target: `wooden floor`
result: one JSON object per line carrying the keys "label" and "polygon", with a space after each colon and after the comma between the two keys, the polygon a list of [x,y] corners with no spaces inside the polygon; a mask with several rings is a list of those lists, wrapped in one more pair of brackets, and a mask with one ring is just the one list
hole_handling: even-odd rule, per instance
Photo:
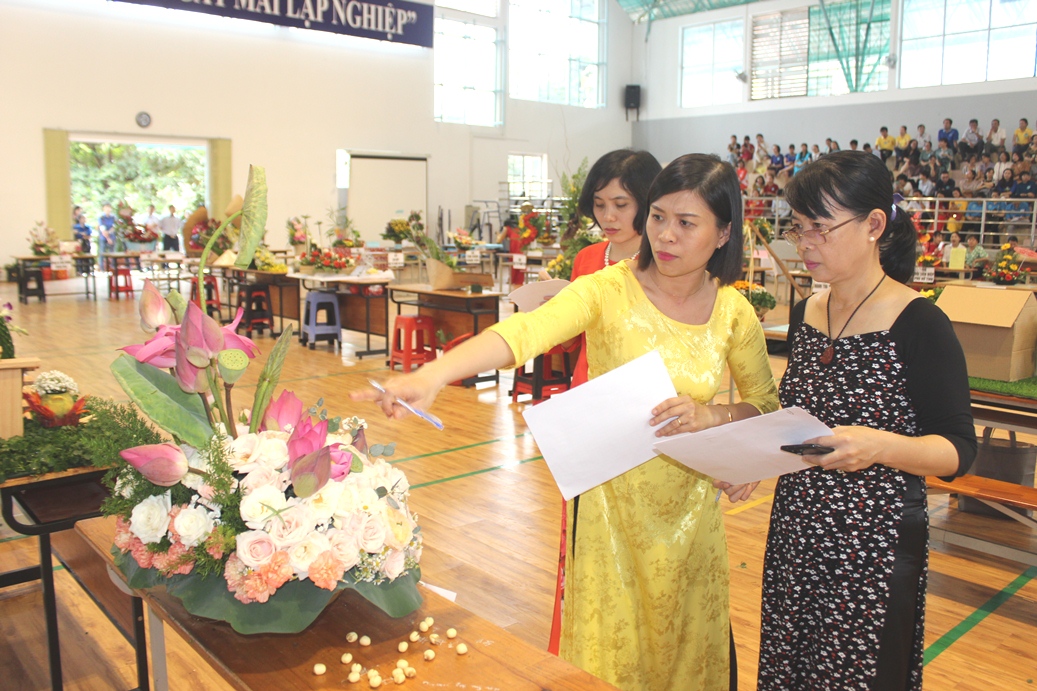
{"label": "wooden floor", "polygon": [[[395,460],[405,470],[412,485],[411,505],[418,514],[426,545],[422,561],[424,581],[458,592],[457,603],[538,646],[546,646],[553,596],[561,500],[520,414],[526,404],[511,405],[506,382],[477,389],[446,388],[434,408],[448,427],[442,433],[413,418],[391,425],[372,408],[357,408],[346,394],[387,371],[381,358],[347,363],[323,345],[313,352],[295,345],[285,365],[281,384],[309,403],[322,396],[331,414],[367,416],[371,442],[398,442]],[[1037,689],[1037,568],[936,544],[931,554],[927,621],[925,686],[926,690]],[[61,369],[76,379],[84,393],[125,398],[107,369],[120,345],[143,341],[133,301],[87,301],[77,297],[50,298],[46,304],[17,305],[12,284],[1,284],[0,302],[16,302],[16,319],[31,335],[16,337],[20,355],[40,357],[45,369]],[[62,652],[67,689],[129,689],[136,684],[132,648],[64,567],[55,561]],[[758,648],[759,602],[764,542],[773,484],[761,485],[752,502],[730,507],[726,514],[731,570],[731,607],[742,690],[755,688]],[[0,590],[0,665],[3,689],[49,689],[39,584],[27,584]],[[167,633],[171,684],[174,689],[224,689],[228,687],[175,635]],[[34,563],[37,539],[21,537],[0,525],[0,572]],[[235,407],[249,406],[259,366],[254,365],[235,389]],[[964,521],[946,495],[931,499],[935,520]],[[970,526],[995,534],[1009,524],[991,519]],[[274,342],[268,336],[255,339],[265,355]],[[771,357],[776,376],[784,371],[784,358]],[[1035,541],[1012,526],[1017,542]]]}

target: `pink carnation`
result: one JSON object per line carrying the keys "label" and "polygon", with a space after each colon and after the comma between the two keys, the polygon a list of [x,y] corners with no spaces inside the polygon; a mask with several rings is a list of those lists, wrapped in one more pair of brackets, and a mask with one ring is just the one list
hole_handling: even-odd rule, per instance
{"label": "pink carnation", "polygon": [[120,516],[116,521],[116,531],[114,541],[115,546],[123,553],[130,551],[132,547],[134,538],[131,531],[129,522]]}
{"label": "pink carnation", "polygon": [[260,567],[258,573],[264,580],[271,590],[271,594],[287,582],[293,577],[294,573],[287,553],[282,551],[277,551],[267,563]]}
{"label": "pink carnation", "polygon": [[141,568],[151,568],[154,560],[154,554],[148,550],[146,545],[135,536],[130,547],[131,554],[134,559]]}
{"label": "pink carnation", "polygon": [[318,587],[329,590],[335,590],[345,571],[343,563],[334,557],[330,550],[322,553],[311,563],[308,572],[309,579]]}
{"label": "pink carnation", "polygon": [[175,543],[179,542],[180,536],[174,527],[174,522],[179,513],[181,512],[184,507],[183,505],[175,505],[171,507],[169,514],[170,522],[169,520],[168,532],[170,540]]}
{"label": "pink carnation", "polygon": [[155,554],[153,561],[153,566],[167,576],[174,575],[186,575],[192,570],[195,562],[190,550],[180,542],[174,542],[169,550],[163,554]]}
{"label": "pink carnation", "polygon": [[241,589],[245,578],[248,574],[248,569],[233,552],[228,559],[225,566],[224,578],[227,582],[228,591],[234,592]]}
{"label": "pink carnation", "polygon": [[245,603],[257,602],[265,603],[276,590],[270,587],[259,572],[253,572],[245,578],[242,591],[235,593],[235,598]]}

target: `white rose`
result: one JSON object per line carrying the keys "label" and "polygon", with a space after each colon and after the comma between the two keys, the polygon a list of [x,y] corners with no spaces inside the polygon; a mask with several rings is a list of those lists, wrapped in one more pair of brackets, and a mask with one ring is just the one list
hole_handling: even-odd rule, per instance
{"label": "white rose", "polygon": [[327,522],[337,512],[339,500],[344,491],[345,487],[343,483],[338,481],[329,481],[317,493],[302,501],[313,510],[315,523]]}
{"label": "white rose", "polygon": [[131,515],[130,526],[131,532],[143,542],[149,544],[157,543],[165,537],[170,521],[169,515],[171,508],[170,492],[161,495],[149,497],[133,508]]}
{"label": "white rose", "polygon": [[313,531],[315,524],[312,511],[306,505],[298,504],[291,507],[269,520],[266,526],[267,531],[279,549],[286,549],[299,543],[308,534]]}
{"label": "white rose", "polygon": [[267,467],[273,470],[279,470],[288,463],[288,448],[285,440],[274,437],[265,437],[266,433],[262,433],[247,461],[237,469],[243,472],[248,472],[257,467]]}
{"label": "white rose", "polygon": [[241,435],[229,443],[228,450],[230,456],[229,461],[230,465],[235,469],[248,462],[249,457],[251,456],[258,442],[258,435],[253,433]]}
{"label": "white rose", "polygon": [[195,547],[205,540],[213,530],[214,522],[211,514],[202,506],[182,508],[172,523],[180,538],[181,542],[187,547]]}
{"label": "white rose", "polygon": [[343,564],[346,571],[356,566],[360,558],[360,551],[356,531],[347,524],[344,528],[329,530],[328,536],[333,556]]}
{"label": "white rose", "polygon": [[358,535],[361,548],[368,553],[379,553],[385,545],[386,529],[384,517],[380,515],[374,515],[366,513],[362,513],[363,519]]}
{"label": "white rose", "polygon": [[387,556],[383,565],[383,571],[386,577],[391,581],[396,579],[403,571],[405,567],[405,556],[403,551],[397,550],[391,550]]}
{"label": "white rose", "polygon": [[199,490],[205,483],[206,478],[202,475],[197,473],[203,473],[208,472],[209,468],[208,459],[199,453],[197,449],[185,444],[181,444],[180,448],[185,455],[190,468],[199,472],[189,472],[182,478],[181,483],[190,489]]}
{"label": "white rose", "polygon": [[300,579],[308,577],[308,568],[318,556],[330,549],[330,543],[326,535],[312,530],[289,550],[289,561],[293,569]]}
{"label": "white rose", "polygon": [[251,471],[241,480],[240,485],[242,492],[246,495],[261,487],[270,485],[275,487],[279,490],[283,491],[284,487],[280,486],[280,473],[264,466],[260,466]]}
{"label": "white rose", "polygon": [[253,530],[244,532],[238,535],[236,539],[236,555],[248,568],[257,569],[270,561],[277,549],[271,537],[264,531]]}
{"label": "white rose", "polygon": [[256,489],[242,499],[239,506],[240,515],[244,522],[252,529],[261,529],[268,520],[278,512],[287,507],[288,502],[283,492],[279,491],[276,486],[268,485]]}

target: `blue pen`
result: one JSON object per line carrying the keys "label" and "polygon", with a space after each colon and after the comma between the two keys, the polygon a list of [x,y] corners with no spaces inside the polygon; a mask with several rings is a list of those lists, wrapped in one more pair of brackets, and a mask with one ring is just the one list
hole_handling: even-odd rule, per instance
{"label": "blue pen", "polygon": [[[444,425],[438,418],[431,414],[420,410],[412,406],[401,398],[394,396],[394,401],[412,413],[427,421],[440,430],[444,430]],[[382,393],[388,393],[377,381],[369,379],[369,383],[377,390]]]}
{"label": "blue pen", "polygon": [[720,501],[723,491],[721,488],[716,494],[715,503]]}

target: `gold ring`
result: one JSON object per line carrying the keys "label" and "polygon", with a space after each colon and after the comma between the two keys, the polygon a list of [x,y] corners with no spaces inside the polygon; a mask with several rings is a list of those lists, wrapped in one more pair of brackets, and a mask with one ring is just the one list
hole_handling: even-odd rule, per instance
{"label": "gold ring", "polygon": [[680,416],[679,418],[678,416],[677,421],[678,426],[681,426],[682,424],[682,422]]}

